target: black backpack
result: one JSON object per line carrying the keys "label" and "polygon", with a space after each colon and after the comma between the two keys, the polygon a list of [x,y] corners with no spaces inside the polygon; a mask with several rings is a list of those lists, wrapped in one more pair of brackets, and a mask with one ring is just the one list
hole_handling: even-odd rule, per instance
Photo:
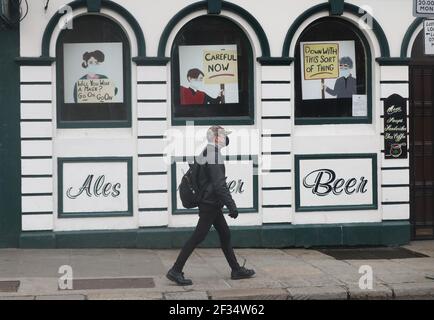
{"label": "black backpack", "polygon": [[202,197],[203,190],[199,190],[199,186],[197,182],[199,180],[197,179],[200,169],[200,165],[196,161],[192,164],[189,164],[189,168],[182,178],[178,188],[179,190],[181,201],[184,207],[189,209],[193,208],[198,207],[200,201]]}

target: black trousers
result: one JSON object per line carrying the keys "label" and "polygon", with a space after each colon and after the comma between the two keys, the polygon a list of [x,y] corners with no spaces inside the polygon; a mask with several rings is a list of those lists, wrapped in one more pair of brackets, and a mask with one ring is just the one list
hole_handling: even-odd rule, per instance
{"label": "black trousers", "polygon": [[182,249],[173,267],[175,271],[181,272],[187,260],[196,247],[205,239],[212,225],[213,225],[218,233],[220,240],[222,250],[228,263],[232,270],[236,270],[239,266],[232,247],[230,231],[221,209],[206,205],[201,205],[199,208],[199,220],[194,232]]}

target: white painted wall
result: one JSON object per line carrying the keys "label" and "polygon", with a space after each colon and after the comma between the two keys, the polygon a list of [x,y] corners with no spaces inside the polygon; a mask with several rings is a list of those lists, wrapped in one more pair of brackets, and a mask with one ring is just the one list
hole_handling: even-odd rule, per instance
{"label": "white painted wall", "polygon": [[[26,215],[22,225],[24,230],[52,230],[118,229],[154,226],[193,226],[197,216],[171,216],[170,168],[162,162],[162,158],[137,156],[142,153],[161,153],[167,142],[177,142],[176,134],[167,134],[167,140],[136,140],[138,135],[162,135],[170,127],[170,64],[163,67],[138,67],[132,63],[132,106],[133,124],[131,129],[56,129],[55,64],[51,67],[21,67],[22,81],[52,81],[52,85],[22,86],[22,100],[51,100],[51,103],[41,102],[36,106],[25,103],[21,103],[21,119],[52,119],[51,133],[49,123],[22,122],[22,138],[48,136],[53,141],[22,141],[22,156],[52,156],[53,160],[47,159],[23,160],[23,175],[41,174],[54,176],[43,181],[44,190],[50,190],[46,184],[52,182],[53,195],[34,202],[23,196],[23,206],[32,212],[33,206],[53,210],[52,214],[36,215]],[[408,172],[401,170],[397,173],[390,171],[382,171],[381,167],[408,167],[408,160],[382,160],[382,103],[380,99],[395,91],[407,97],[408,90],[405,84],[380,84],[380,80],[408,80],[408,67],[381,67],[373,61],[380,55],[379,46],[371,30],[363,30],[371,46],[373,65],[373,123],[365,125],[342,125],[294,126],[294,100],[281,102],[262,102],[268,98],[294,98],[294,66],[264,66],[254,63],[255,92],[255,124],[251,126],[227,126],[234,131],[234,137],[244,130],[256,130],[263,133],[290,134],[292,137],[259,139],[247,148],[249,154],[261,156],[261,152],[276,151],[291,151],[285,155],[265,155],[261,161],[267,164],[264,169],[293,171],[263,174],[259,178],[259,213],[242,215],[237,221],[230,219],[229,223],[240,225],[259,225],[263,223],[290,222],[297,224],[314,223],[375,222],[383,220],[408,219],[408,205],[382,206],[381,202],[390,199],[404,201],[408,200],[408,190],[404,188],[391,191],[382,189],[381,184],[408,183]],[[298,213],[294,211],[293,155],[314,153],[378,153],[378,175],[379,209],[372,211]],[[56,158],[66,156],[133,156],[134,216],[126,218],[57,219],[57,177]],[[273,58],[281,56],[286,33],[295,19],[307,9],[325,1],[313,0],[299,1],[271,0],[265,5],[264,0],[230,0],[252,14],[259,21],[267,36]],[[161,34],[169,20],[186,6],[197,1],[193,0],[162,0],[158,1],[116,0],[134,16],[143,30],[146,44],[147,56],[156,56]],[[364,0],[363,4],[371,7],[373,15],[385,31],[391,51],[391,56],[399,56],[402,40],[408,27],[414,19],[412,15],[412,0]],[[42,10],[46,0],[31,0],[29,4],[29,13],[21,24],[21,57],[38,57],[41,53],[41,43],[44,30],[51,17],[60,7],[69,2],[64,0],[51,0],[47,11]],[[261,55],[259,42],[250,26],[241,18],[223,10],[222,15],[234,20],[245,30],[252,44],[255,56]],[[132,57],[137,54],[136,40],[129,25],[114,12],[104,9],[101,13],[116,18],[126,31],[131,43]],[[207,12],[203,11],[194,13],[182,20],[170,36],[166,52],[167,57],[177,31],[189,20]],[[306,20],[297,32],[288,54],[292,57],[296,39],[309,23],[328,14],[324,11]],[[148,201],[152,194],[138,192],[160,188],[168,191]],[[137,176],[143,170],[150,172],[168,171],[166,176]],[[155,208],[157,198],[162,208],[167,207],[167,211],[139,211],[139,208]],[[138,118],[168,118],[145,126]],[[137,99],[167,99],[166,103],[137,103]],[[137,81],[166,81],[166,84],[150,85],[135,85]],[[55,31],[50,47],[50,54],[54,55],[55,42],[60,30]],[[283,81],[291,81],[291,84],[261,84],[261,81]],[[262,208],[262,206],[289,204],[293,204],[292,208],[270,207]],[[291,116],[291,119],[260,119],[271,116]],[[23,186],[26,190],[32,190],[32,182],[25,180]],[[343,18],[358,23],[354,16],[345,13]],[[260,190],[264,188],[279,188],[292,187],[288,190]],[[195,145],[198,149],[204,142],[199,138]],[[348,0],[353,4],[362,5],[360,0]],[[237,140],[232,138],[231,147],[237,147]],[[184,127],[176,127],[180,132],[186,132]],[[171,155],[191,155],[176,152]],[[75,15],[85,12],[81,8]],[[197,127],[203,130],[207,127]]]}

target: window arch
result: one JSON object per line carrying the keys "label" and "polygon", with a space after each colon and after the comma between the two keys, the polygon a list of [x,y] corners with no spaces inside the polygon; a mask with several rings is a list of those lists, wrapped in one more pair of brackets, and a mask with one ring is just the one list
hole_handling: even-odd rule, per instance
{"label": "window arch", "polygon": [[235,23],[225,17],[204,15],[190,21],[181,28],[174,40],[171,51],[172,95],[172,124],[182,125],[191,120],[198,124],[254,124],[253,52],[251,44],[244,31]]}
{"label": "window arch", "polygon": [[327,17],[316,20],[303,31],[298,40],[295,49],[295,124],[372,123],[372,89],[371,84],[372,72],[371,55],[369,45],[361,31],[351,23],[343,19]]}
{"label": "window arch", "polygon": [[129,40],[124,30],[115,22],[111,19],[102,15],[92,14],[87,14],[74,18],[73,29],[66,29],[61,32],[57,40],[56,49],[57,73],[57,122],[59,128],[125,127],[131,127],[131,52]]}

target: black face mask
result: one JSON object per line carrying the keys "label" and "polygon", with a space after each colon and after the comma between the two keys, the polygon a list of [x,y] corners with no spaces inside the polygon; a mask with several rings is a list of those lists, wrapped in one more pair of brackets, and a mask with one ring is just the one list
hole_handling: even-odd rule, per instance
{"label": "black face mask", "polygon": [[229,142],[229,137],[226,136],[226,146],[228,146],[230,141]]}

